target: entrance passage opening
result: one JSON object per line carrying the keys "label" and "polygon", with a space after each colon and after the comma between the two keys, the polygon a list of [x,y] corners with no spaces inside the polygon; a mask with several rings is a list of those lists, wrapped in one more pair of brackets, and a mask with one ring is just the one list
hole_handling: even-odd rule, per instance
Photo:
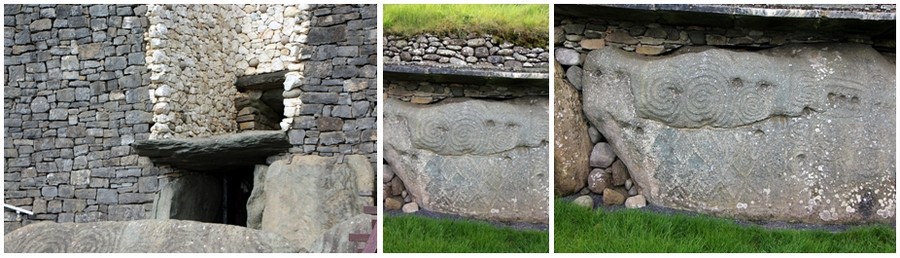
{"label": "entrance passage opening", "polygon": [[153,218],[162,219],[180,219],[245,226],[248,217],[247,202],[253,189],[254,170],[257,164],[265,164],[268,157],[286,152],[291,146],[284,131],[277,130],[260,130],[235,133],[198,138],[143,140],[131,144],[137,154],[150,158],[156,165],[167,165],[177,169],[178,173],[155,197]]}

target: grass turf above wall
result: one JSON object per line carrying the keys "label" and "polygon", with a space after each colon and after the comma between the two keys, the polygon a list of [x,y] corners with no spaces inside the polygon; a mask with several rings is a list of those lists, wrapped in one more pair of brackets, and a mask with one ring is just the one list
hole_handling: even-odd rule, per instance
{"label": "grass turf above wall", "polygon": [[391,35],[410,36],[419,34],[432,33],[441,36],[472,33],[489,34],[517,45],[528,47],[546,47],[549,43],[549,9],[547,5],[491,4],[463,4],[459,5],[439,4],[410,4],[406,5],[388,4],[384,6],[384,34]]}
{"label": "grass turf above wall", "polygon": [[837,233],[815,230],[767,229],[757,226],[740,226],[729,220],[705,216],[665,215],[639,210],[629,210],[612,212],[592,211],[557,198],[555,202],[555,252],[565,253],[572,252],[818,252],[896,252],[896,230],[888,226],[863,226]]}

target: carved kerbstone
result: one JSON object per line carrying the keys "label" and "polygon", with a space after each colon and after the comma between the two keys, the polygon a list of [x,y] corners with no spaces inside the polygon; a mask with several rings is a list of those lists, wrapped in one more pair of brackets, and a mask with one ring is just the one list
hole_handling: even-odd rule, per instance
{"label": "carved kerbstone", "polygon": [[826,224],[895,221],[895,65],[868,46],[845,44],[825,44],[781,47],[757,52],[741,52],[718,49],[686,49],[672,56],[653,58],[643,57],[612,48],[593,51],[587,57],[584,74],[584,110],[590,122],[603,132],[626,165],[643,195],[653,204],[739,218],[809,222]]}
{"label": "carved kerbstone", "polygon": [[294,243],[276,234],[238,226],[179,220],[138,220],[121,222],[63,223],[43,222],[25,226],[6,235],[4,242],[6,252],[65,253],[78,253],[173,252],[201,253],[208,252],[226,253],[247,252],[307,252]]}
{"label": "carved kerbstone", "polygon": [[547,223],[548,213],[548,98],[533,97],[504,101],[489,101],[469,99],[448,99],[434,105],[417,105],[392,99],[385,99],[385,156],[396,172],[403,180],[407,189],[423,208],[434,211],[493,220]]}

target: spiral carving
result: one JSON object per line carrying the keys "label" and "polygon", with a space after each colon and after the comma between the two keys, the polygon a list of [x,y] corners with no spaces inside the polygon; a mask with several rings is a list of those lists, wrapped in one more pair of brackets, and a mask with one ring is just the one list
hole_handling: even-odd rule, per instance
{"label": "spiral carving", "polygon": [[451,130],[450,124],[447,121],[445,115],[439,115],[428,118],[413,120],[413,129],[411,133],[413,134],[413,143],[417,148],[428,149],[437,149],[441,148],[447,144]]}
{"label": "spiral carving", "polygon": [[718,112],[723,111],[720,103],[723,98],[719,96],[716,87],[717,79],[709,75],[703,75],[695,80],[699,81],[688,89],[687,99],[687,103],[685,106],[685,115],[692,122],[700,124],[704,124],[716,118]]}
{"label": "spiral carving", "polygon": [[668,123],[676,120],[679,115],[680,95],[684,90],[684,84],[681,77],[675,74],[663,72],[641,85],[640,92],[637,96],[637,102],[639,105],[639,110],[645,115],[653,118],[660,119]]}
{"label": "spiral carving", "polygon": [[761,94],[752,87],[747,87],[746,89],[742,90],[739,99],[740,106],[737,110],[741,124],[749,124],[763,119],[768,115],[768,111],[765,100]]}
{"label": "spiral carving", "polygon": [[[413,147],[432,151],[440,154],[453,155],[461,155],[465,154],[478,155],[494,154],[510,150],[518,146],[534,146],[547,139],[546,118],[538,119],[538,114],[531,110],[527,111],[508,105],[482,101],[467,101],[419,109],[409,114],[407,119]],[[543,127],[535,129],[532,124],[543,124]]]}
{"label": "spiral carving", "polygon": [[104,250],[109,250],[114,248],[118,245],[118,241],[117,237],[120,235],[123,224],[111,223],[100,223],[102,224],[90,225],[78,225],[74,233],[74,238],[80,243],[86,243],[84,244],[75,244],[70,246],[70,252],[84,252],[88,253],[107,252]]}
{"label": "spiral carving", "polygon": [[457,118],[452,123],[450,134],[449,149],[454,152],[461,153],[476,153],[479,151],[487,151],[483,148],[488,145],[481,141],[492,141],[483,132],[482,128],[484,119],[481,113],[471,107],[461,107],[456,113]]}

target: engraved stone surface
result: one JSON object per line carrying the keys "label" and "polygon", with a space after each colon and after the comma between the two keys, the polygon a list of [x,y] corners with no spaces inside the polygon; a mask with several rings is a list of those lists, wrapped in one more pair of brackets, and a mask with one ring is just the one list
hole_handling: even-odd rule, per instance
{"label": "engraved stone surface", "polygon": [[248,206],[257,207],[247,212],[254,217],[261,216],[259,226],[261,230],[280,234],[305,249],[311,250],[310,246],[325,232],[342,221],[361,213],[362,206],[367,204],[357,197],[358,193],[356,175],[371,172],[371,166],[352,166],[350,160],[360,159],[365,160],[365,156],[357,155],[347,155],[342,162],[336,157],[327,157],[307,155],[294,155],[289,159],[274,161],[265,172],[262,193],[252,193],[255,197],[248,202]]}
{"label": "engraved stone surface", "polygon": [[60,223],[44,222],[28,225],[5,235],[4,240],[5,251],[13,253],[74,253],[177,252],[199,253],[210,252],[224,253],[247,252],[266,252],[295,253],[301,251],[295,244],[276,234],[238,226],[179,220],[138,220],[125,222]]}
{"label": "engraved stone surface", "polygon": [[432,105],[417,105],[389,98],[385,102],[385,158],[406,185],[407,190],[423,209],[478,218],[505,221],[523,221],[537,223],[547,223],[548,213],[548,99],[540,97],[528,97],[504,101],[491,101],[462,98],[450,98]]}
{"label": "engraved stone surface", "polygon": [[781,47],[755,52],[687,48],[666,57],[644,57],[610,48],[593,51],[587,57],[584,70],[584,110],[591,124],[601,130],[627,168],[643,196],[652,204],[738,218],[804,222],[824,224],[879,222],[893,222],[895,215],[895,65],[868,46],[849,44],[819,44]]}

